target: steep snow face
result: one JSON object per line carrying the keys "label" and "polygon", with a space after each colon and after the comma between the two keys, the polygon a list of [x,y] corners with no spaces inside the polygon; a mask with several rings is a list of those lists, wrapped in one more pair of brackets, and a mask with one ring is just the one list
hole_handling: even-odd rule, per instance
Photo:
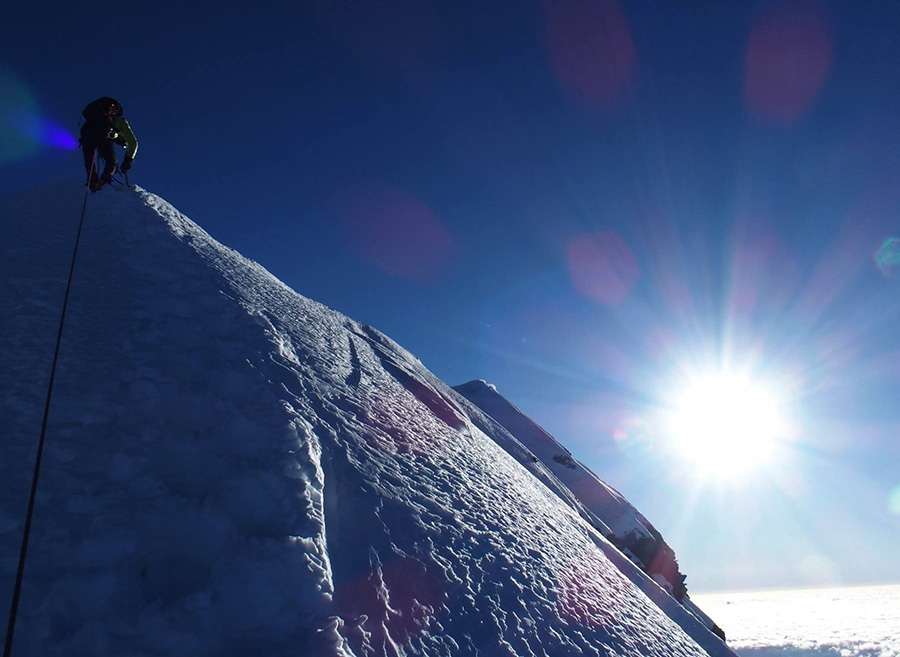
{"label": "steep snow face", "polygon": [[[680,572],[674,552],[650,522],[618,492],[573,457],[569,451],[547,432],[502,396],[495,386],[482,380],[476,380],[453,388],[507,430],[526,451],[533,461],[541,464],[560,482],[562,490],[567,492],[560,496],[598,529],[648,575],[676,597],[707,628],[724,637],[722,630],[705,614],[685,596],[684,577]],[[494,432],[489,427],[485,427],[486,434],[493,436]],[[497,443],[505,447],[510,442],[501,440]],[[515,458],[518,454],[517,450],[508,450]],[[670,608],[665,604],[660,605],[665,609]]]}
{"label": "steep snow face", "polygon": [[[90,195],[60,355],[13,653],[17,656],[91,654],[152,655],[732,655],[731,651],[687,616],[655,604],[659,589],[641,575],[560,495],[563,488],[546,469],[529,471],[506,449],[517,440],[494,424],[492,440],[482,430],[490,421],[383,334],[296,294],[257,265],[219,243],[157,196],[144,191],[110,190]],[[79,186],[60,186],[0,199],[0,215],[9,232],[0,246],[0,393],[0,422],[5,430],[0,464],[0,605],[11,595],[60,309],[83,193]]]}

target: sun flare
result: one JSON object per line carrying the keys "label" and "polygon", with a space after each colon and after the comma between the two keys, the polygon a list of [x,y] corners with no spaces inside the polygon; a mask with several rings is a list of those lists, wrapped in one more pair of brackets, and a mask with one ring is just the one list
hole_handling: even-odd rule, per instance
{"label": "sun flare", "polygon": [[705,474],[730,479],[750,472],[770,462],[778,444],[786,432],[786,419],[778,401],[770,388],[743,375],[720,371],[694,376],[676,396],[670,410],[667,431],[676,454]]}

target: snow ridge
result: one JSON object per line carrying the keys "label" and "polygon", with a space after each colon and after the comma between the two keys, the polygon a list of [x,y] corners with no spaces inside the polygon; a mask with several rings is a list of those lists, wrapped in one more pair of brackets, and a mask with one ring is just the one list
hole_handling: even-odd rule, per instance
{"label": "snow ridge", "polygon": [[[140,190],[106,190],[90,197],[63,343],[15,644],[14,655],[225,655],[733,655],[717,638],[690,628],[691,618],[663,613],[659,587],[622,574],[628,563],[560,494],[563,488],[546,468],[526,468],[496,441],[517,441],[495,422],[488,438],[489,420],[387,336],[290,290],[258,265],[221,244],[159,197]],[[0,419],[8,434],[0,472],[0,601],[10,593],[46,379],[82,187],[65,185],[0,198],[0,214],[14,233],[0,251],[0,302],[8,311],[0,321]]]}

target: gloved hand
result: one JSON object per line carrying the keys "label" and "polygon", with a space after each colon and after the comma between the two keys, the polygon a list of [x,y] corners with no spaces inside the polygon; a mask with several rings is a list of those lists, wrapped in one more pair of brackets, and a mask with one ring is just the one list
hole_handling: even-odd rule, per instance
{"label": "gloved hand", "polygon": [[120,169],[123,173],[127,173],[130,169],[134,160],[130,157],[126,157],[121,165]]}

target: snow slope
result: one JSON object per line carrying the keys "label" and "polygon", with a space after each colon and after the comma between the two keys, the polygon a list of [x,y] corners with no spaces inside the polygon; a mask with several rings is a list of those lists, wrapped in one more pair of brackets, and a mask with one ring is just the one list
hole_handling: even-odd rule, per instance
{"label": "snow slope", "polygon": [[[553,437],[501,395],[494,386],[481,379],[453,387],[511,433],[522,446],[526,448],[529,459],[542,463],[577,501],[574,507],[637,565],[676,598],[709,629],[724,638],[724,632],[691,601],[683,584],[685,577],[680,571],[674,552],[656,529],[628,500],[580,462]],[[563,495],[564,502],[570,499]]]}
{"label": "snow slope", "polygon": [[623,536],[631,532],[651,537],[656,531],[648,521],[620,494],[572,457],[571,453],[541,427],[534,422],[501,395],[494,386],[482,380],[477,380],[455,387],[457,391],[495,419],[535,455],[583,501],[590,510],[596,514],[615,536]]}
{"label": "snow slope", "polygon": [[[90,196],[59,361],[13,655],[35,655],[734,655],[728,648],[619,553],[578,509],[577,497],[540,462],[525,468],[510,452],[525,449],[512,435],[427,371],[418,360],[384,335],[291,291],[258,265],[227,249],[157,196],[144,191],[108,190]],[[4,434],[0,472],[0,607],[10,600],[58,320],[83,194],[79,185],[60,185],[0,198],[5,236],[0,248],[0,421]]]}

